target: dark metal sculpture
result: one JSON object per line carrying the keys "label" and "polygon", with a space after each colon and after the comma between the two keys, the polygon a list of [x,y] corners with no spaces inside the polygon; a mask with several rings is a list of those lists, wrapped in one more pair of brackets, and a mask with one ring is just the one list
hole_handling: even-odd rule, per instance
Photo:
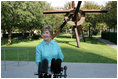
{"label": "dark metal sculpture", "polygon": [[[85,14],[88,13],[105,13],[108,11],[106,10],[96,9],[98,10],[94,9],[88,10],[89,9],[80,10],[80,8],[82,1],[78,1],[77,7],[75,9],[75,4],[73,0],[71,5],[70,3],[70,9],[68,10],[58,10],[48,11],[44,11],[43,14],[63,14],[64,12],[65,16],[65,20],[63,24],[58,28],[56,32],[52,37],[53,40],[54,38],[62,29],[66,24],[67,23],[73,26],[75,31],[76,39],[78,48],[80,48],[80,43],[78,33],[77,26],[80,26],[80,30],[84,41],[85,43],[85,40],[83,32],[82,25],[81,27],[82,24],[85,20]],[[78,13],[80,13],[81,17],[78,17]]]}

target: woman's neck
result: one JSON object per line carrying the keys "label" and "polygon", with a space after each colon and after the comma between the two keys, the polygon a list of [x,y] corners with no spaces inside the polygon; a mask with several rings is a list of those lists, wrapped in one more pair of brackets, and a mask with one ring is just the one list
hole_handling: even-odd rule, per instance
{"label": "woman's neck", "polygon": [[50,40],[45,40],[46,43],[48,43],[52,40],[48,39]]}

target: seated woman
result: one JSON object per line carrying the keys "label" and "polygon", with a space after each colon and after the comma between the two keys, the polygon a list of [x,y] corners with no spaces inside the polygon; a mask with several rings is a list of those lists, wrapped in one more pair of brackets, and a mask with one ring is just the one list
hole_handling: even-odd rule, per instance
{"label": "seated woman", "polygon": [[35,60],[38,67],[39,62],[40,62],[44,59],[46,58],[47,59],[49,64],[48,67],[48,73],[51,74],[51,68],[50,70],[51,65],[51,61],[53,58],[58,59],[58,58],[62,60],[63,60],[64,57],[60,47],[58,43],[52,40],[51,37],[53,33],[52,27],[50,26],[44,26],[41,31],[42,37],[43,37],[43,41],[36,46],[36,59]]}

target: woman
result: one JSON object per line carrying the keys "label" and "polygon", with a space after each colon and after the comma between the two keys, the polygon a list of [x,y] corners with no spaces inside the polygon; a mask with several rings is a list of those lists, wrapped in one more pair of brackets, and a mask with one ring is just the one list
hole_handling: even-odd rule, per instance
{"label": "woman", "polygon": [[63,58],[63,54],[60,47],[58,43],[52,40],[51,37],[53,33],[52,27],[50,26],[44,26],[41,31],[42,37],[43,37],[43,41],[37,45],[36,50],[36,63],[38,67],[38,63],[42,61],[42,60],[46,58],[48,61],[49,65],[48,69],[48,73],[52,72],[51,71],[50,69],[51,65],[51,61],[53,58],[57,59],[58,58],[62,60],[63,60],[64,56]]}

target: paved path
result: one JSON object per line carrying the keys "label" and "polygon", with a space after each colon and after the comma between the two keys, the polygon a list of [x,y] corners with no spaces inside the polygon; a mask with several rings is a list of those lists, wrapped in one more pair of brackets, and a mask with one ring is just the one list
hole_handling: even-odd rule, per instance
{"label": "paved path", "polygon": [[117,50],[117,45],[107,40],[103,39],[102,38],[97,36],[92,36],[95,37],[104,43],[113,48],[116,50]]}
{"label": "paved path", "polygon": [[[67,78],[116,78],[117,76],[117,64],[110,64],[94,63],[69,63],[66,62],[62,63],[62,66],[66,66],[65,65],[68,67],[67,72]],[[18,62],[16,61],[6,61],[6,71],[4,70],[5,66],[4,65],[4,61],[1,61],[1,77],[3,78],[7,77],[5,78],[37,78],[36,74],[35,76],[34,73],[35,71],[36,73],[37,69],[35,62],[30,62],[20,61],[18,66]]]}

